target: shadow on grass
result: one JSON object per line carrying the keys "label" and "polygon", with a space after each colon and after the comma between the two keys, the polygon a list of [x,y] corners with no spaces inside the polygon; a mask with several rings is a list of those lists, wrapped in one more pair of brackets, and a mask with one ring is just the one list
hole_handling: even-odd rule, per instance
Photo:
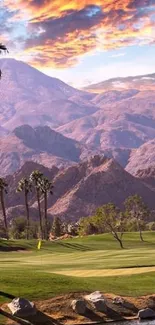
{"label": "shadow on grass", "polygon": [[56,243],[59,245],[70,249],[82,251],[92,251],[92,249],[90,247],[78,244],[73,244],[61,242],[58,242],[60,243]]}
{"label": "shadow on grass", "polygon": [[[145,267],[148,268],[146,267],[152,268],[150,267],[155,267],[155,264],[150,264],[152,265],[146,264],[142,264],[144,265],[140,265],[128,266],[121,266],[120,269],[127,269],[141,268]],[[119,269],[120,268],[112,268],[115,270]]]}
{"label": "shadow on grass", "polygon": [[15,246],[13,247],[9,246],[5,245],[7,246],[0,246],[0,252],[11,252],[24,251],[28,249],[25,247],[19,246]]}

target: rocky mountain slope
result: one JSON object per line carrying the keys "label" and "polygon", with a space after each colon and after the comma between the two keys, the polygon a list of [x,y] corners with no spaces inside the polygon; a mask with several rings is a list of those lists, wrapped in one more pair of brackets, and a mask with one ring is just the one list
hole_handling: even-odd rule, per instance
{"label": "rocky mountain slope", "polygon": [[137,171],[135,176],[143,181],[146,185],[150,187],[150,189],[155,191],[155,165],[153,166],[151,166],[145,169],[142,169]]}
{"label": "rocky mountain slope", "polygon": [[96,84],[93,84],[89,86],[84,88],[84,90],[92,92],[103,93],[101,92],[106,92],[110,90],[123,90],[127,89],[127,90],[135,88],[136,89],[144,91],[149,90],[155,90],[155,73],[151,74],[145,75],[134,76],[115,78],[110,79]]}
{"label": "rocky mountain slope", "polygon": [[150,168],[151,167],[155,167],[155,139],[152,140],[145,143],[137,149],[132,151],[130,154],[130,157],[127,164],[126,169],[129,173],[136,175],[139,170],[146,170]]}
{"label": "rocky mountain slope", "polygon": [[0,59],[0,68],[3,72],[3,76],[0,83],[0,99],[1,103],[0,114],[0,125],[9,130],[13,130],[14,128],[23,124],[28,124],[32,126],[44,125],[48,125],[53,128],[89,114],[93,113],[97,110],[93,104],[89,103],[89,99],[93,97],[91,94],[75,89],[61,81],[55,78],[49,77],[28,65],[22,62],[11,59]]}
{"label": "rocky mountain slope", "polygon": [[[151,208],[155,207],[154,199],[155,193],[148,185],[144,183],[139,179],[129,174],[114,160],[99,156],[95,156],[88,160],[63,170],[54,167],[50,169],[40,166],[33,162],[26,163],[21,169],[13,175],[6,177],[9,184],[9,192],[6,198],[6,203],[8,214],[10,218],[17,211],[24,214],[24,198],[23,194],[16,193],[15,190],[18,182],[21,177],[27,175],[27,176],[35,169],[41,169],[47,177],[53,181],[54,189],[54,194],[48,196],[48,212],[50,216],[59,216],[64,219],[72,220],[77,220],[78,218],[90,215],[94,213],[97,207],[109,202],[113,202],[121,207],[123,202],[129,195],[133,195],[137,193],[141,195],[145,201]],[[30,203],[32,216],[37,216],[37,205],[35,195],[33,192],[30,197]]]}
{"label": "rocky mountain slope", "polygon": [[34,128],[28,125],[24,125],[17,128],[6,136],[0,138],[0,162],[1,168],[0,175],[3,176],[14,173],[18,169],[27,161],[31,160],[42,164],[47,167],[51,168],[52,165],[56,165],[60,167],[68,166],[74,164],[78,162],[83,158],[87,156],[94,154],[90,149],[74,140],[67,138],[61,134],[51,129],[47,126],[41,126]]}
{"label": "rocky mountain slope", "polygon": [[[103,151],[107,149],[127,149],[138,148],[139,146],[155,137],[155,92],[152,91],[148,92],[132,92],[132,95],[128,90],[128,97],[124,99],[119,99],[119,93],[117,101],[115,96],[111,99],[111,91],[109,94],[109,102],[105,103],[101,95],[100,98],[101,101],[97,101],[97,105],[101,107],[98,111],[91,115],[78,119],[78,121],[73,121],[58,128],[57,130],[65,135],[74,139],[78,139],[83,143],[95,146]],[[95,104],[95,97],[93,101]]]}

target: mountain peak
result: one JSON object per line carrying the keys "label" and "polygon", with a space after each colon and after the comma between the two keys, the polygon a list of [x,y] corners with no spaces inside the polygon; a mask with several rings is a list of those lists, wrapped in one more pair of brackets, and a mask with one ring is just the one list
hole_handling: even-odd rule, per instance
{"label": "mountain peak", "polygon": [[1,108],[0,113],[1,127],[7,130],[12,130],[18,126],[25,124],[28,124],[32,126],[47,125],[53,128],[56,128],[77,118],[88,115],[96,111],[95,105],[89,102],[89,98],[91,99],[92,95],[79,90],[72,87],[60,80],[46,75],[36,69],[21,61],[5,58],[7,59],[0,59],[0,68],[2,71],[2,75],[0,91]]}

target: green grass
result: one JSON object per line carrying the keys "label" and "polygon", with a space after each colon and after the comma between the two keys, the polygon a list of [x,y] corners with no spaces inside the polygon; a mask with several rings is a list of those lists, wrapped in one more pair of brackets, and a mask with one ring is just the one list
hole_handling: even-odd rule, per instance
{"label": "green grass", "polygon": [[[78,238],[52,243],[43,243],[40,251],[36,250],[37,245],[37,241],[12,241],[8,242],[0,240],[0,291],[8,292],[16,296],[23,296],[33,300],[38,299],[46,299],[53,296],[69,292],[102,290],[104,292],[112,292],[116,294],[137,296],[154,293],[155,281],[155,272],[141,274],[121,276],[114,276],[104,277],[104,269],[115,269],[146,266],[155,266],[155,232],[145,232],[144,236],[145,242],[143,243],[139,241],[139,237],[137,233],[129,233],[124,235],[124,243],[125,249],[121,250],[117,242],[113,239],[111,235],[101,235]],[[61,275],[55,273],[61,271],[67,271],[71,272],[77,270],[94,270],[94,276],[85,278]],[[2,251],[7,248],[16,247],[26,248],[21,252],[9,251]],[[103,276],[99,277],[95,276],[95,270],[103,270]],[[5,298],[0,298],[1,303]]]}

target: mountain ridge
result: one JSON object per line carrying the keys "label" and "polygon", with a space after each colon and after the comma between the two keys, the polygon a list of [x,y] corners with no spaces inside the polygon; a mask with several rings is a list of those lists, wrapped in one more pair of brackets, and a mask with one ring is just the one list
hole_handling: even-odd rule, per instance
{"label": "mountain ridge", "polygon": [[135,88],[140,90],[141,89],[145,90],[144,89],[143,87],[142,89],[138,83],[138,81],[143,81],[143,83],[148,91],[149,87],[149,80],[151,80],[151,78],[154,82],[154,86],[153,89],[155,89],[155,73],[151,73],[149,74],[145,74],[130,76],[124,77],[120,77],[110,78],[100,82],[96,83],[93,84],[93,83],[83,88],[82,89],[82,90],[87,91],[101,93],[101,92],[105,92],[105,88],[107,91],[110,87],[111,90],[119,90],[122,88],[123,90],[123,82],[124,84],[127,83],[128,85],[128,89],[133,87],[134,89],[133,85],[136,86]]}
{"label": "mountain ridge", "polygon": [[[5,178],[9,185],[9,191],[5,198],[6,205],[9,218],[13,217],[15,211],[20,210],[24,215],[24,195],[16,192],[15,190],[20,179],[24,176],[28,177],[34,169],[38,169],[42,172],[52,181],[54,188],[53,195],[48,194],[48,212],[49,218],[53,218],[54,216],[58,216],[62,218],[62,220],[77,220],[81,217],[85,217],[93,214],[99,206],[107,203],[112,202],[120,207],[122,207],[124,200],[131,195],[139,194],[152,210],[155,208],[154,197],[155,193],[155,189],[151,188],[147,182],[142,180],[139,176],[135,177],[126,172],[114,159],[109,159],[106,157],[96,155],[69,168],[60,169],[54,166],[50,169],[32,162],[26,162],[18,172]],[[35,194],[33,191],[29,197],[29,201],[32,217],[37,217],[37,204]],[[44,209],[44,203],[42,199],[41,204],[41,208]]]}
{"label": "mountain ridge", "polygon": [[15,128],[15,130],[4,137],[0,138],[0,156],[1,172],[2,176],[13,173],[21,167],[27,161],[31,160],[35,162],[41,163],[47,167],[51,167],[52,165],[56,165],[62,167],[78,163],[82,159],[87,156],[91,155],[96,151],[83,145],[76,141],[66,137],[52,129],[47,126],[41,126],[34,128],[28,125],[22,125],[22,126]]}

